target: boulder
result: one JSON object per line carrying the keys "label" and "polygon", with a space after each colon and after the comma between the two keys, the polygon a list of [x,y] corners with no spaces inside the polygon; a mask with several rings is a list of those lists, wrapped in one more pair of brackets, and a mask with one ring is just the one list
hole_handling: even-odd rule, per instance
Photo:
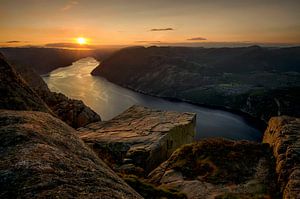
{"label": "boulder", "polygon": [[169,159],[163,163],[149,174],[147,181],[152,184],[160,188],[177,191],[186,194],[188,198],[198,199],[207,198],[265,198],[276,197],[276,191],[275,174],[271,151],[267,144],[258,143],[247,141],[235,141],[215,138],[203,140],[195,143],[185,145],[175,151]]}
{"label": "boulder", "polygon": [[108,199],[113,198],[117,199],[122,198],[142,198],[122,180],[100,159],[88,148],[78,136],[76,131],[61,121],[46,113],[26,111],[12,111],[0,110],[0,198],[99,198]]}
{"label": "boulder", "polygon": [[92,123],[83,128],[79,128],[80,134],[80,138],[86,143],[102,157],[112,165],[117,166],[125,164],[132,164],[145,170],[146,173],[152,170],[171,155],[173,151],[182,145],[193,141],[195,133],[195,124],[196,118],[194,113],[182,113],[166,111],[161,111],[147,108],[140,106],[133,106],[118,116],[109,121],[103,122]]}
{"label": "boulder", "polygon": [[278,182],[280,186],[280,189],[283,194],[283,198],[298,198],[300,195],[300,133],[300,119],[292,117],[284,116],[279,117],[274,117],[270,119],[267,130],[266,130],[263,138],[263,142],[269,144],[273,150],[273,154],[276,160],[276,171],[278,175]]}

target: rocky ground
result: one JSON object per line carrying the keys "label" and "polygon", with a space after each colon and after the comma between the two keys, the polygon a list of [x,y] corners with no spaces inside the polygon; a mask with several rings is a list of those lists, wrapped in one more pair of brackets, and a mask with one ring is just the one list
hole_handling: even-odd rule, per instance
{"label": "rocky ground", "polygon": [[199,48],[177,47],[155,47],[138,47],[126,48],[117,52],[110,57],[102,61],[100,65],[92,71],[92,75],[100,75],[115,83],[142,93],[163,97],[178,99],[199,104],[227,108],[242,111],[255,117],[263,120],[267,123],[272,116],[283,115],[300,116],[299,98],[300,86],[300,47],[286,48],[265,48],[257,46],[244,47],[240,48]]}
{"label": "rocky ground", "polygon": [[117,199],[124,198],[142,198],[102,162],[83,142],[76,134],[75,130],[64,123],[48,114],[39,112],[19,111],[10,111],[0,110],[0,198],[106,198],[108,199],[113,198]]}
{"label": "rocky ground", "polygon": [[277,195],[274,171],[274,160],[270,149],[267,144],[263,144],[246,141],[234,141],[218,139],[212,139],[208,140],[203,140],[193,144],[185,145],[173,153],[169,159],[149,174],[147,181],[160,187],[161,188],[174,189],[186,194],[188,198],[250,198],[275,198]]}

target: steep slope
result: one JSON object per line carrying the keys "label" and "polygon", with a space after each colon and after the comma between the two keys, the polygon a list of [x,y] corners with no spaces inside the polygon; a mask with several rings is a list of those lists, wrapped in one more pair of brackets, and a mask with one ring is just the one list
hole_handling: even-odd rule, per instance
{"label": "steep slope", "polygon": [[[300,110],[298,105],[300,88],[300,47],[286,48],[264,48],[257,46],[249,46],[251,47],[233,48],[198,48],[176,47],[135,47],[122,49],[101,63],[97,68],[92,71],[92,75],[100,75],[117,84],[144,93],[157,96],[178,99],[204,105],[219,106],[246,112],[267,122],[270,117],[279,114],[287,114],[296,116],[300,116]],[[267,105],[260,108],[255,107],[257,101],[262,101]]]}
{"label": "steep slope", "polygon": [[286,116],[276,117],[270,119],[268,127],[264,135],[263,142],[269,144],[273,150],[274,155],[276,160],[276,171],[278,175],[278,182],[280,186],[281,191],[283,194],[283,198],[299,198],[300,194],[300,133],[300,119]]}
{"label": "steep slope", "polygon": [[[23,67],[19,65],[12,66],[7,63],[3,56],[0,58],[1,64],[1,92],[1,105],[3,109],[22,110],[28,110],[49,111],[54,113],[62,120],[74,128],[80,127],[92,122],[102,121],[101,120],[100,116],[91,109],[85,105],[82,101],[70,99],[60,93],[51,92],[43,80],[29,67]],[[27,88],[22,90],[23,87]],[[44,108],[40,106],[45,106]]]}
{"label": "steep slope", "polygon": [[0,109],[23,110],[28,110],[41,111],[51,113],[51,111],[48,107],[38,95],[28,85],[19,75],[12,66],[11,67],[0,53]]}
{"label": "steep slope", "polygon": [[25,111],[12,111],[0,110],[0,198],[98,198],[109,199],[113,198],[117,199],[122,198],[142,198],[112,171],[90,150],[84,144],[76,134],[76,131],[61,121],[46,113]]}

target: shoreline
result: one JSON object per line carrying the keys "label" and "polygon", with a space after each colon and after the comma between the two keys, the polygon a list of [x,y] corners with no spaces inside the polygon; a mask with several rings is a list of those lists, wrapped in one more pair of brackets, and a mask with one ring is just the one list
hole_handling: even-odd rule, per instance
{"label": "shoreline", "polygon": [[227,107],[214,105],[204,104],[194,102],[187,100],[177,98],[173,97],[168,97],[156,95],[151,93],[147,93],[144,91],[137,90],[129,86],[123,85],[113,82],[106,78],[100,75],[94,75],[90,74],[93,76],[98,76],[105,79],[106,80],[123,88],[125,88],[138,93],[141,94],[166,100],[172,102],[178,102],[186,103],[201,107],[206,108],[217,110],[225,111],[230,113],[235,114],[241,117],[245,120],[246,123],[260,131],[263,134],[267,127],[267,123],[264,122],[264,121],[254,117],[247,113],[240,110],[234,109]]}

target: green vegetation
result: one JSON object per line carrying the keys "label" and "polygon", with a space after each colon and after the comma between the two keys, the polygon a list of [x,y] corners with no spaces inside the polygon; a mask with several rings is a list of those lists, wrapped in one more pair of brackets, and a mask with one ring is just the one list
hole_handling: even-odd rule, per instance
{"label": "green vegetation", "polygon": [[255,171],[255,167],[261,157],[270,157],[268,147],[262,144],[255,144],[244,141],[246,142],[235,143],[232,141],[221,139],[209,139],[193,144],[185,145],[175,152],[175,154],[169,160],[170,162],[169,167],[181,172],[186,179],[195,179],[196,177],[200,177],[206,181],[215,184],[239,184],[244,182],[254,175]]}
{"label": "green vegetation", "polygon": [[127,183],[140,194],[145,198],[150,199],[158,199],[162,198],[169,199],[185,199],[187,198],[186,195],[175,190],[171,190],[155,187],[154,185],[144,182],[140,179],[133,175],[125,175],[127,176],[123,176],[123,178],[125,181]]}

